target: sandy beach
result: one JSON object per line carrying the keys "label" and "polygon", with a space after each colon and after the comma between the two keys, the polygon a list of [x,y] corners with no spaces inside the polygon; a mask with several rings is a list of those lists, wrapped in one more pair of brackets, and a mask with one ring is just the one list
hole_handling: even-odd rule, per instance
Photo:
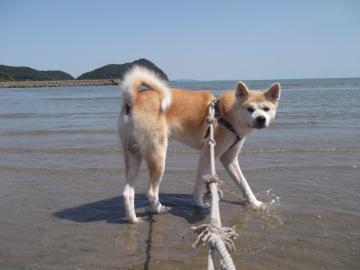
{"label": "sandy beach", "polygon": [[[166,205],[174,207],[169,214],[150,215],[145,212],[146,200],[147,171],[143,165],[138,179],[135,211],[146,220],[138,225],[128,225],[125,220],[121,193],[124,185],[124,164],[116,133],[116,122],[121,100],[120,91],[115,86],[45,89],[0,89],[0,269],[74,269],[206,269],[207,248],[192,249],[195,237],[189,227],[208,222],[208,211],[194,207],[191,195],[193,188],[197,158],[197,152],[176,143],[170,144],[160,199]],[[354,105],[359,98],[360,88],[352,85],[343,91],[343,100],[338,100],[333,89],[343,82],[325,86],[320,80],[315,88],[305,83],[299,87],[285,86],[278,118],[269,130],[258,132],[246,142],[240,161],[244,173],[258,198],[268,203],[269,207],[267,211],[254,211],[245,207],[238,190],[219,163],[216,168],[222,180],[225,195],[220,204],[223,225],[235,226],[239,236],[235,243],[237,251],[233,256],[237,269],[359,269],[360,265],[360,166],[360,143],[359,124],[351,119],[358,119],[360,111]],[[232,82],[218,87],[220,83],[210,83],[187,85],[191,88],[208,88],[218,94],[215,89],[226,89]],[[304,106],[303,98],[314,100],[313,96],[327,96],[327,112],[324,104]],[[253,82],[254,86],[261,87],[265,82]],[[348,121],[345,116],[350,112],[352,116]]]}

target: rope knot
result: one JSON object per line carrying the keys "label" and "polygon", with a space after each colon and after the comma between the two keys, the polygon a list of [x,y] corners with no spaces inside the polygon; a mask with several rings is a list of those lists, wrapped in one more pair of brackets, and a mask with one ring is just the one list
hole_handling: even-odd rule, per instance
{"label": "rope knot", "polygon": [[210,145],[214,145],[215,147],[216,143],[215,140],[210,138],[209,137],[208,142],[209,147]]}
{"label": "rope knot", "polygon": [[212,183],[222,184],[222,182],[219,178],[217,174],[213,175],[203,175],[202,177],[206,184],[208,185]]}
{"label": "rope knot", "polygon": [[218,192],[220,198],[223,198],[224,194],[224,192],[220,189],[220,185],[223,183],[220,179],[217,174],[213,175],[203,175],[202,178],[205,183],[206,187],[204,196],[208,198],[210,198],[211,197],[210,184],[214,183],[218,184],[217,188]]}
{"label": "rope knot", "polygon": [[217,123],[217,119],[211,116],[208,116],[206,119],[207,123],[210,125],[211,124],[215,125]]}
{"label": "rope knot", "polygon": [[220,238],[222,239],[229,251],[234,251],[236,252],[234,241],[238,236],[238,235],[235,230],[236,226],[230,227],[219,227],[214,225],[208,224],[204,224],[196,227],[191,227],[194,233],[198,234],[198,236],[192,246],[193,248],[197,247],[201,244],[204,246],[207,242],[211,240],[216,241],[216,239],[211,239],[211,236],[215,234],[216,235]]}
{"label": "rope knot", "polygon": [[209,107],[210,108],[211,108],[215,109],[217,101],[219,101],[215,98],[210,102]]}

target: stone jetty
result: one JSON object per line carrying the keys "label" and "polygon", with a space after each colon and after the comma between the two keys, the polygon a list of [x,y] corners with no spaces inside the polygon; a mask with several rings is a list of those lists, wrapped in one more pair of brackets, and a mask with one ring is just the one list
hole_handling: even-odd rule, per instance
{"label": "stone jetty", "polygon": [[118,85],[121,81],[117,79],[90,79],[88,80],[71,80],[49,81],[12,81],[0,82],[0,88],[32,88],[53,87],[62,87],[85,86],[97,86],[114,85]]}

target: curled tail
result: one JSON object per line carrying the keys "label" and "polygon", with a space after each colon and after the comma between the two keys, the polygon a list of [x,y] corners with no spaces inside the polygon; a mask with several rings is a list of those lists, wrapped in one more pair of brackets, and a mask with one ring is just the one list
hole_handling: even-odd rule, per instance
{"label": "curled tail", "polygon": [[171,104],[171,92],[166,83],[162,80],[153,72],[148,69],[138,66],[136,66],[126,73],[122,82],[120,86],[123,90],[123,98],[125,103],[132,107],[134,104],[139,91],[142,85],[147,87],[160,93],[161,99],[161,110],[165,112]]}

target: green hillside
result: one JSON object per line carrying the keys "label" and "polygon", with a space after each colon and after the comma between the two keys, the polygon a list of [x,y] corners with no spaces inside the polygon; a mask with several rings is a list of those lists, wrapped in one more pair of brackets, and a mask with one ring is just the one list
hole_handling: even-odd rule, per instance
{"label": "green hillside", "polygon": [[[66,80],[74,80],[74,77],[67,73],[62,71],[41,71],[27,67],[16,67],[12,66],[0,65],[0,81],[43,81]],[[150,61],[146,59],[140,59],[130,63],[120,64],[110,64],[94,70],[83,74],[77,78],[78,80],[87,79],[122,79],[125,73],[134,66],[140,66],[145,67],[153,71],[159,75],[162,79],[167,81],[169,80],[167,76],[163,71]]]}
{"label": "green hillside", "polygon": [[169,80],[166,74],[154,64],[150,61],[146,59],[140,59],[130,63],[120,64],[110,64],[94,70],[89,72],[87,72],[79,76],[77,79],[122,79],[125,73],[135,65],[145,67],[153,71],[158,74],[161,78],[167,81]]}
{"label": "green hillside", "polygon": [[41,71],[37,70],[27,67],[17,67],[2,65],[0,65],[0,81],[41,81],[64,80],[73,80],[74,78],[69,74],[65,72],[61,71]]}

